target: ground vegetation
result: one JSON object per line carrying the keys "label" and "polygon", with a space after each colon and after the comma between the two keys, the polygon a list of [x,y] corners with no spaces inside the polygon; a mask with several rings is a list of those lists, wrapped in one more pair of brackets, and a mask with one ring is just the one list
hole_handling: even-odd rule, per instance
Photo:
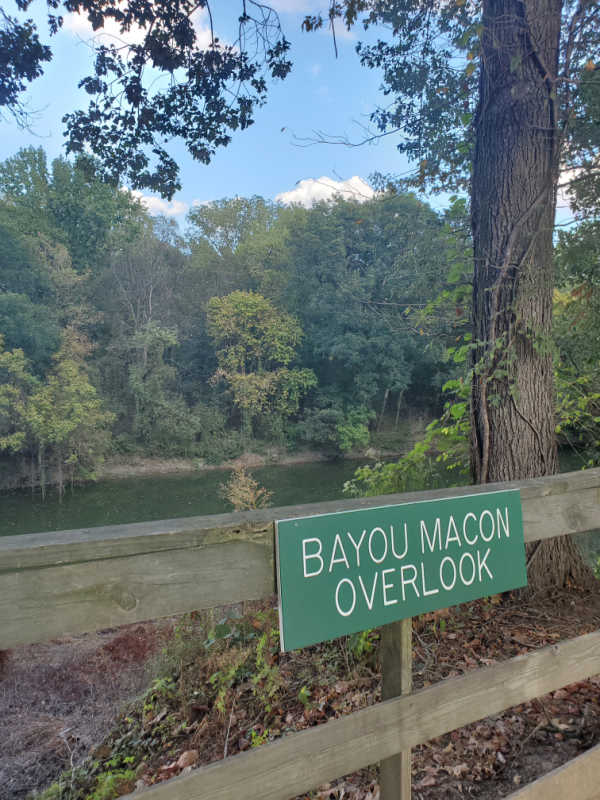
{"label": "ground vegetation", "polygon": [[[233,609],[188,615],[166,624],[131,626],[92,637],[79,637],[79,656],[70,641],[24,648],[7,655],[3,679],[29,701],[26,715],[17,721],[8,707],[4,731],[12,731],[0,761],[10,778],[11,797],[24,798],[28,789],[42,786],[46,775],[64,769],[39,795],[46,800],[113,799],[126,793],[152,786],[216,760],[259,747],[290,732],[306,729],[372,704],[380,699],[379,633],[373,630],[286,654],[279,653],[276,611],[268,602]],[[552,693],[444,735],[414,749],[413,755],[413,791],[416,798],[444,800],[466,797],[494,800],[571,759],[600,740],[597,678],[569,685]],[[598,596],[559,591],[552,601],[529,606],[518,599],[484,599],[413,620],[413,683],[418,688],[597,629],[599,612]],[[81,752],[90,735],[90,716],[83,720],[77,698],[81,688],[77,682],[85,657],[88,686],[101,693],[109,679],[113,697],[122,682],[123,696],[137,683],[142,665],[151,656],[150,683],[140,696],[127,704],[115,723],[92,748],[87,759],[70,769],[70,748]],[[378,770],[376,765],[318,787],[301,798],[373,800],[379,795]],[[39,770],[20,769],[32,756],[14,735],[24,727],[36,743]],[[53,688],[42,713],[37,707],[40,679]],[[52,669],[37,663],[46,655],[52,655]],[[95,719],[95,732],[102,731],[102,720]],[[27,680],[17,680],[27,669]]]}

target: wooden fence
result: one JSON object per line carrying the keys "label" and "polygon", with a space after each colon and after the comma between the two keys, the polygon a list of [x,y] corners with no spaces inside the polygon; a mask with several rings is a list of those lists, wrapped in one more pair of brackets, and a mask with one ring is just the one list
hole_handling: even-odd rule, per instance
{"label": "wooden fence", "polygon": [[[60,636],[264,597],[275,593],[273,520],[512,488],[521,490],[525,538],[526,542],[600,529],[600,468],[527,481],[340,501],[249,512],[71,531],[0,538],[0,647],[6,648]],[[285,800],[332,779],[377,762],[398,766],[405,779],[412,746],[567,685],[600,674],[600,632],[584,635],[411,693],[406,674],[407,624],[398,651],[405,664],[387,686],[395,686],[395,696],[367,708],[204,767],[151,788],[142,794],[150,800],[218,800],[246,798]],[[600,748],[595,748],[512,795],[513,800],[600,799]],[[409,796],[398,784],[398,796]]]}

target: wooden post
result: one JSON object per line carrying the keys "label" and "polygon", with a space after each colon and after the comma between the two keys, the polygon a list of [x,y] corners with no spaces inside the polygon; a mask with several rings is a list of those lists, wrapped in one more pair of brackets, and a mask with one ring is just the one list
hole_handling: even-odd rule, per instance
{"label": "wooden post", "polygon": [[[382,701],[410,693],[412,689],[412,617],[384,626],[381,633],[382,687]],[[382,761],[380,769],[381,800],[411,800],[411,751],[408,750]]]}

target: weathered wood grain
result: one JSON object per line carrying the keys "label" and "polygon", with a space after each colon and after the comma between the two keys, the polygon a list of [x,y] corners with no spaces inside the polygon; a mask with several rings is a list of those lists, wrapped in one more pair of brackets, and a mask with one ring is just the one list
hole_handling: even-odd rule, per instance
{"label": "weathered wood grain", "polygon": [[[153,549],[143,537],[135,539],[133,554],[110,556],[111,548],[107,542],[96,542],[109,550],[104,556],[87,560],[85,545],[66,564],[11,570],[0,569],[0,649],[63,635],[88,631],[199,609],[269,596],[275,589],[273,555],[273,524],[261,523],[253,526],[248,524],[224,531],[186,531],[178,538],[171,534],[160,537],[162,548]],[[131,540],[126,540],[126,546],[132,546]],[[114,549],[119,552],[118,540]],[[165,539],[171,544],[167,550]]]}
{"label": "weathered wood grain", "polygon": [[591,749],[507,797],[506,800],[569,800],[600,800],[600,745]]}
{"label": "weathered wood grain", "polygon": [[[389,700],[311,729],[290,735],[260,748],[210,765],[147,790],[142,796],[148,800],[236,800],[241,797],[265,800],[287,800],[324,782],[385,759],[444,733],[547,693],[565,685],[600,673],[600,633],[593,633],[448,680],[405,697]],[[581,799],[576,793],[558,796]]]}
{"label": "weathered wood grain", "polygon": [[[382,699],[386,700],[411,694],[412,687],[412,617],[383,626],[381,631]],[[412,755],[410,749],[382,761],[380,768],[380,783],[382,800],[411,800]]]}
{"label": "weathered wood grain", "polygon": [[526,541],[600,528],[600,468],[527,481],[344,500],[249,512],[180,519],[63,532],[0,537],[0,648],[126,623],[265,596],[275,591],[272,520],[415,501],[457,496],[513,488],[521,489]]}

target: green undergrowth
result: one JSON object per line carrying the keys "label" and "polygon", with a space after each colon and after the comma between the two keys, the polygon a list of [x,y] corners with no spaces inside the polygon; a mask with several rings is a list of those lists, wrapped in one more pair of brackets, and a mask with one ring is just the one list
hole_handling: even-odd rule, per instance
{"label": "green undergrowth", "polygon": [[369,631],[289,654],[280,654],[277,612],[263,604],[244,608],[235,608],[226,616],[218,617],[213,613],[191,613],[178,620],[153,672],[157,676],[144,694],[123,710],[110,734],[93,751],[82,765],[64,773],[47,790],[32,796],[39,800],[110,800],[177,775],[185,768],[179,762],[181,753],[194,752],[194,766],[261,745],[289,731],[315,724],[331,713],[324,698],[335,695],[334,686],[355,681],[358,688],[371,678],[376,681],[377,633]]}

